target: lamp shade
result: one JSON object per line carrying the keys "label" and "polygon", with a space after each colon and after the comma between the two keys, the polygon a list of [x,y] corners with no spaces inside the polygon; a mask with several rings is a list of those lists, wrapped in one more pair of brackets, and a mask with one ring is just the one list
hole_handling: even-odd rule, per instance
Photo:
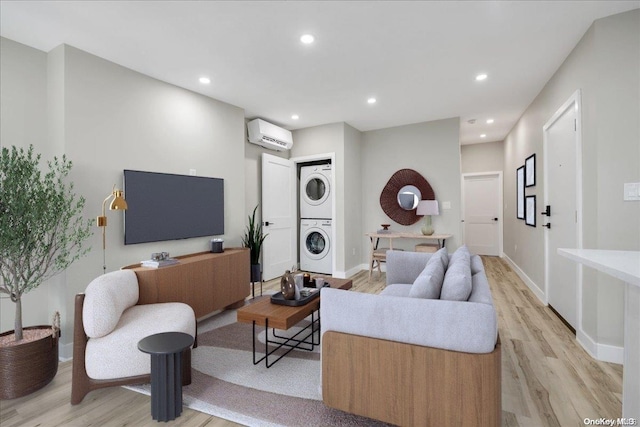
{"label": "lamp shade", "polygon": [[423,200],[418,203],[416,215],[439,215],[438,201],[434,200]]}
{"label": "lamp shade", "polygon": [[115,189],[112,193],[114,197],[109,207],[110,210],[127,210],[128,207],[126,202],[123,196],[123,192],[120,190]]}

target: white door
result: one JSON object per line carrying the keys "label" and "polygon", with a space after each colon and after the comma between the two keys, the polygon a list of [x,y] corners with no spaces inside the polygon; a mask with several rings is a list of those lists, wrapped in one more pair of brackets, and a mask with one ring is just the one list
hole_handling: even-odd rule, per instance
{"label": "white door", "polygon": [[500,256],[501,252],[502,224],[501,214],[502,208],[502,182],[501,171],[481,174],[463,174],[463,228],[464,242],[472,253],[481,255]]}
{"label": "white door", "polygon": [[282,275],[287,269],[291,269],[297,262],[296,238],[297,234],[296,193],[295,167],[293,161],[264,153],[262,157],[262,211],[263,231],[268,234],[264,241],[262,255],[263,280],[269,280]]}
{"label": "white door", "polygon": [[550,208],[550,215],[542,215],[545,235],[545,264],[546,290],[549,305],[567,322],[576,330],[578,324],[579,298],[577,264],[566,258],[558,256],[557,248],[578,248],[578,207],[577,199],[579,195],[577,184],[578,130],[577,110],[579,106],[579,96],[575,95],[544,125],[544,154],[545,198],[544,205],[538,207],[538,212],[545,212],[547,204]]}

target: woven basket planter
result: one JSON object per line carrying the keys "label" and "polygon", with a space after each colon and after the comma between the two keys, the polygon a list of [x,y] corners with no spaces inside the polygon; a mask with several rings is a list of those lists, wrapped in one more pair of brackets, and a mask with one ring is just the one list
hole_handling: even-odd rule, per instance
{"label": "woven basket planter", "polygon": [[[58,342],[60,334],[58,333],[49,335],[38,340],[13,346],[0,347],[0,400],[13,399],[27,395],[45,386],[55,377],[58,367]],[[51,330],[51,326],[40,325],[24,328],[24,330],[45,329]],[[14,331],[8,331],[0,335],[10,335]]]}

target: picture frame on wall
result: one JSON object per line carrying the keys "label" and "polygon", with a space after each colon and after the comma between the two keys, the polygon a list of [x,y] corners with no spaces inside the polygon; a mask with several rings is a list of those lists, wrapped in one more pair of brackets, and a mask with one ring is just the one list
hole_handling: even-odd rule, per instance
{"label": "picture frame on wall", "polygon": [[536,228],[536,195],[526,196],[526,217],[525,224]]}
{"label": "picture frame on wall", "polygon": [[531,187],[536,185],[536,157],[535,153],[525,159],[525,187]]}
{"label": "picture frame on wall", "polygon": [[524,165],[517,168],[516,178],[517,198],[517,219],[525,219],[525,167]]}

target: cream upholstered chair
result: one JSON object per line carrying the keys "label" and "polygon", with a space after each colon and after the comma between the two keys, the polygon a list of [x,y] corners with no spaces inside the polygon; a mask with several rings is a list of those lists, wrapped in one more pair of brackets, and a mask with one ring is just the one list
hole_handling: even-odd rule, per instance
{"label": "cream upholstered chair", "polygon": [[[79,404],[91,390],[117,385],[150,383],[150,356],[138,350],[137,345],[142,338],[161,332],[183,332],[196,337],[196,323],[194,311],[189,305],[181,303],[163,303],[138,305],[139,291],[136,273],[130,270],[121,270],[102,275],[91,282],[83,293],[76,295],[75,305],[72,387],[71,404]],[[183,384],[189,384],[191,380],[191,349],[187,349],[183,355]]]}

